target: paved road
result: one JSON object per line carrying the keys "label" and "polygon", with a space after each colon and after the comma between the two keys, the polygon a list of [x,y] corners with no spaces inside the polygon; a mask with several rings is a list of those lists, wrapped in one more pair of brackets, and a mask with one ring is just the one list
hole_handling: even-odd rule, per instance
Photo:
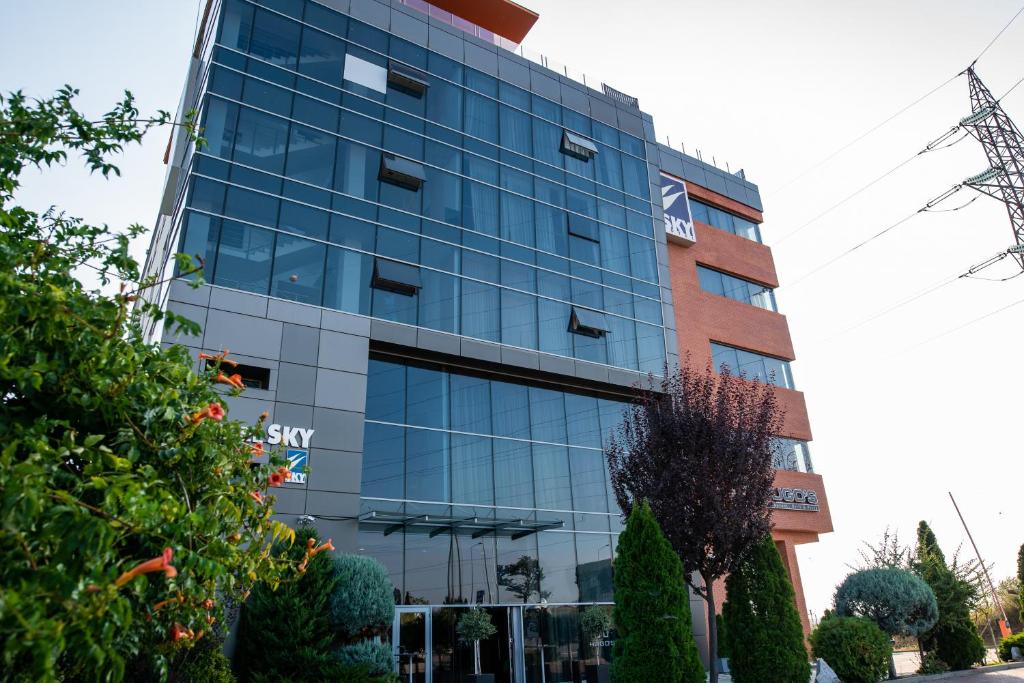
{"label": "paved road", "polygon": [[951,683],[1021,683],[1024,679],[1024,669],[1011,670],[982,673],[978,673],[968,676],[952,679]]}

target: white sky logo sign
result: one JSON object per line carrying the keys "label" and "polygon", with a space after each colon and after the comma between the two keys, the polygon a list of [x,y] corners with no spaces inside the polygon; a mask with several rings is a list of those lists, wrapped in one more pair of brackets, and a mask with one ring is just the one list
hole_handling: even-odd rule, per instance
{"label": "white sky logo sign", "polygon": [[668,238],[686,246],[696,243],[696,237],[685,184],[682,180],[662,173],[662,195],[666,233]]}
{"label": "white sky logo sign", "polygon": [[285,457],[287,461],[287,465],[292,474],[289,484],[306,484],[307,475],[305,471],[308,461],[308,449],[315,430],[310,428],[291,427],[278,424],[272,424],[267,427],[267,434],[266,443],[273,445],[281,445],[285,447]]}

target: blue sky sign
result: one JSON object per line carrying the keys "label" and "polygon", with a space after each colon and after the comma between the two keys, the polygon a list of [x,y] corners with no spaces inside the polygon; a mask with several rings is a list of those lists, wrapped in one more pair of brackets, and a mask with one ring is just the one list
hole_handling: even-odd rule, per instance
{"label": "blue sky sign", "polygon": [[662,195],[666,235],[669,240],[687,246],[694,244],[696,239],[692,214],[684,181],[661,171],[662,189]]}

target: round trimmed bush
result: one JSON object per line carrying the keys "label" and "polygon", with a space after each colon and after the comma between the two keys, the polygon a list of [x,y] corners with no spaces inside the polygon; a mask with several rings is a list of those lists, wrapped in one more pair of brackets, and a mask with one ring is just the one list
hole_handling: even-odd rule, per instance
{"label": "round trimmed bush", "polygon": [[338,658],[345,667],[362,667],[368,674],[375,675],[387,674],[392,671],[394,663],[391,644],[386,641],[377,642],[370,640],[364,640],[351,644],[341,646],[336,651]]}
{"label": "round trimmed bush", "polygon": [[1012,661],[1011,648],[1016,646],[1024,653],[1024,632],[1005,637],[999,644],[998,649],[998,656],[1003,661]]}
{"label": "round trimmed bush", "polygon": [[875,683],[887,675],[892,649],[889,638],[875,623],[865,618],[853,617],[832,617],[822,621],[810,637],[814,657],[824,659],[844,683]]}
{"label": "round trimmed bush", "polygon": [[337,582],[330,599],[330,610],[333,623],[348,639],[386,629],[391,624],[394,608],[394,590],[387,569],[375,559],[363,555],[343,554],[335,557],[334,565]]}
{"label": "round trimmed bush", "polygon": [[907,571],[895,568],[874,568],[857,572],[848,576],[835,592],[836,613],[840,616],[856,616],[869,618],[884,631],[891,635],[904,635],[919,636],[933,627],[938,620],[939,614],[935,594],[929,585],[919,577]]}

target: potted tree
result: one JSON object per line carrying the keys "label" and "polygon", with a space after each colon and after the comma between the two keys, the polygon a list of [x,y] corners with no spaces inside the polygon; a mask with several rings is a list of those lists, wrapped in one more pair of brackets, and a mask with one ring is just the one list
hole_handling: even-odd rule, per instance
{"label": "potted tree", "polygon": [[493,624],[489,613],[478,607],[474,607],[465,611],[459,619],[456,626],[456,631],[461,642],[466,643],[472,643],[474,659],[474,673],[465,677],[466,683],[494,683],[495,679],[494,674],[485,674],[481,672],[480,649],[480,640],[488,638],[495,634],[497,630]]}
{"label": "potted tree", "polygon": [[593,662],[586,665],[586,683],[610,683],[610,668],[608,664],[601,662],[600,653],[600,644],[595,645],[594,642],[603,637],[611,627],[612,622],[611,617],[605,608],[597,605],[593,605],[583,610],[579,618],[580,627],[586,641],[592,650]]}

